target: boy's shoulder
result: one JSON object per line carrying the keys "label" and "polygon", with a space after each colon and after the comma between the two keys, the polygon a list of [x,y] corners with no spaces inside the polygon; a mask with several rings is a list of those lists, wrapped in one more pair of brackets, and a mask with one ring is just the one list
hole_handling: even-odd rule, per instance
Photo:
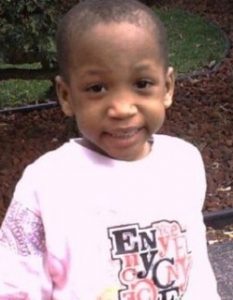
{"label": "boy's shoulder", "polygon": [[170,154],[171,155],[183,153],[199,153],[199,151],[197,147],[193,144],[190,142],[178,137],[161,134],[158,134],[154,135],[154,139],[155,149],[157,144],[158,146],[158,147],[166,153],[169,152]]}
{"label": "boy's shoulder", "polygon": [[45,153],[38,157],[33,163],[34,164],[42,164],[46,163],[47,164],[61,163],[68,158],[70,158],[70,154],[72,151],[72,147],[70,142],[66,142],[56,148]]}
{"label": "boy's shoulder", "polygon": [[65,166],[70,165],[75,160],[77,161],[82,159],[81,151],[78,146],[74,147],[74,143],[71,142],[73,141],[68,141],[63,144],[57,148],[49,151],[43,154],[36,159],[30,164],[28,165],[26,169],[29,170],[38,172],[38,170],[49,172],[53,170],[53,172],[60,170],[65,168]]}
{"label": "boy's shoulder", "polygon": [[175,137],[166,135],[159,134],[154,136],[153,155],[157,162],[158,160],[162,162],[171,168],[181,168],[189,170],[192,169],[199,169],[197,170],[203,169],[203,161],[202,156],[199,150],[196,146],[191,143],[180,138]]}

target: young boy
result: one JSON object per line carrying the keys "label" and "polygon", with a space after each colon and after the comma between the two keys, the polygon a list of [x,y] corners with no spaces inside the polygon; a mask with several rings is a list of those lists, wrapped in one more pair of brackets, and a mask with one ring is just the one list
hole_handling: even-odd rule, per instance
{"label": "young boy", "polygon": [[0,238],[0,299],[61,300],[125,300],[219,300],[215,279],[208,259],[204,226],[201,211],[205,194],[205,175],[200,154],[195,147],[177,138],[156,134],[164,122],[165,111],[172,103],[174,84],[174,71],[169,66],[164,28],[156,16],[146,6],[134,0],[86,0],[77,5],[66,14],[59,26],[57,39],[60,74],[56,79],[58,96],[62,109],[67,116],[75,117],[79,129],[83,137],[71,140],[56,150],[44,155],[26,169],[16,188],[13,199],[2,226]]}

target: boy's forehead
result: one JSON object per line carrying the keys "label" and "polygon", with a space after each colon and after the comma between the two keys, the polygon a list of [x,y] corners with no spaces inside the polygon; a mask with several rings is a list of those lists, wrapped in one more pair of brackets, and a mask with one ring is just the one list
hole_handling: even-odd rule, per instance
{"label": "boy's forehead", "polygon": [[125,33],[123,29],[122,35],[126,34],[129,27],[129,25],[133,28],[140,28],[141,29],[156,42],[158,41],[157,39],[158,35],[158,31],[155,25],[151,22],[133,22],[125,21],[117,22],[113,21],[109,22],[100,21],[95,23],[94,23],[80,31],[80,28],[77,28],[77,30],[72,30],[72,34],[70,34],[69,42],[72,47],[71,48],[81,43],[83,37],[90,37],[91,34],[93,39],[95,39],[95,33],[96,31],[100,32],[104,32],[112,28],[125,28]]}
{"label": "boy's forehead", "polygon": [[[158,39],[157,34],[154,29],[148,26],[135,24],[127,21],[119,22],[99,22],[92,26],[91,26],[80,34],[74,34],[73,37],[70,37],[71,49],[72,53],[72,49],[76,51],[84,50],[90,47],[96,42],[99,47],[98,42],[106,45],[106,47],[113,44],[118,44],[122,41],[127,41],[134,42],[130,44],[132,45],[137,44],[140,39],[144,38],[144,40],[149,40],[151,44],[156,45],[156,49],[158,46]],[[126,47],[130,45],[125,45]]]}
{"label": "boy's forehead", "polygon": [[108,24],[103,23],[99,23],[95,26],[91,28],[80,38],[72,42],[75,43],[71,46],[70,59],[70,67],[84,71],[83,70],[92,65],[92,70],[98,66],[105,66],[108,70],[112,69],[114,65],[128,66],[130,65],[135,69],[133,70],[145,69],[145,61],[148,69],[148,62],[155,61],[160,61],[160,50],[157,43],[152,35],[151,30],[128,22],[123,22],[119,23],[113,22]]}

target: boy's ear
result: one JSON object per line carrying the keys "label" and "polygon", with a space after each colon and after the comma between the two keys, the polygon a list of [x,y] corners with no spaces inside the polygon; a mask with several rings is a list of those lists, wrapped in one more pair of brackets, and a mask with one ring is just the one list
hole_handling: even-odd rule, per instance
{"label": "boy's ear", "polygon": [[70,116],[69,117],[74,115],[71,101],[70,90],[68,85],[62,77],[63,76],[57,76],[55,77],[56,87],[56,91],[60,105],[61,105],[62,110],[66,116]]}
{"label": "boy's ear", "polygon": [[164,105],[166,109],[170,107],[172,105],[174,92],[175,84],[175,78],[174,69],[171,67],[169,67],[167,71],[166,78],[166,83],[165,81],[166,87],[166,93],[164,101]]}

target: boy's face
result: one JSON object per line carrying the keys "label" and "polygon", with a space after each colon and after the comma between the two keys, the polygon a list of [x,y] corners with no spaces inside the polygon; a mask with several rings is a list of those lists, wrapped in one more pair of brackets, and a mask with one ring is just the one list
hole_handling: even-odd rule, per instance
{"label": "boy's face", "polygon": [[158,131],[163,123],[165,115],[165,109],[171,106],[174,86],[174,77],[172,68],[165,70],[161,61],[155,37],[149,30],[127,22],[120,23],[99,24],[88,30],[79,41],[72,44],[71,63],[69,74],[69,81],[65,82],[59,75],[56,79],[58,96],[64,113],[69,116],[75,116],[78,126],[86,142],[87,146],[116,159],[125,160],[137,160],[148,154],[150,147],[148,140],[153,133]]}

